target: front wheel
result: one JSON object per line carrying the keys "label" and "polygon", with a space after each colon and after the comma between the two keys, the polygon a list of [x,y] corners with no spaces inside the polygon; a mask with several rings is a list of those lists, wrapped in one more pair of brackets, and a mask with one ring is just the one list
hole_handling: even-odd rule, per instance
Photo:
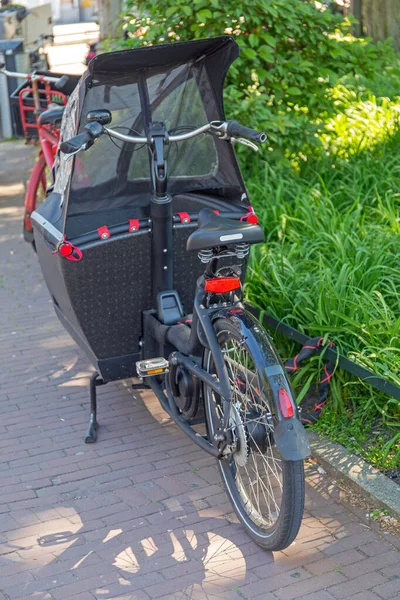
{"label": "front wheel", "polygon": [[48,196],[46,191],[49,178],[49,170],[43,155],[40,151],[38,159],[34,167],[28,182],[24,206],[23,236],[26,241],[32,244],[34,251],[35,247],[31,217],[32,212],[38,208]]}
{"label": "front wheel", "polygon": [[[231,385],[232,397],[229,422],[232,433],[231,454],[217,463],[229,498],[239,519],[255,542],[265,549],[276,551],[284,549],[292,543],[300,528],[304,505],[304,469],[303,460],[288,461],[282,459],[274,442],[274,427],[277,422],[277,411],[269,375],[281,364],[266,334],[256,322],[247,330],[245,336],[230,319],[224,317],[215,320],[214,327],[224,358]],[[204,389],[204,400],[208,433],[211,440],[221,428],[224,416],[223,400],[205,384]],[[203,367],[211,374],[215,373],[212,354],[205,349]]]}

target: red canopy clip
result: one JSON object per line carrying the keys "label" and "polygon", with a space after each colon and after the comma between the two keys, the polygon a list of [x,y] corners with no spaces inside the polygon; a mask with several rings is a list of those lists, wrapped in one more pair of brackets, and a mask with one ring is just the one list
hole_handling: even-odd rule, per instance
{"label": "red canopy clip", "polygon": [[104,240],[110,238],[110,233],[107,227],[108,226],[103,226],[97,229],[100,239]]}
{"label": "red canopy clip", "polygon": [[131,219],[127,222],[129,223],[128,231],[130,232],[134,232],[139,231],[140,227],[140,224],[139,219]]}
{"label": "red canopy clip", "polygon": [[59,254],[68,260],[73,261],[79,261],[83,258],[82,252],[79,248],[73,245],[68,241],[64,239],[57,245],[57,249],[52,254]]}
{"label": "red canopy clip", "polygon": [[245,215],[240,218],[240,221],[246,221],[252,224],[258,224],[258,219],[252,206],[248,206],[248,211]]}
{"label": "red canopy clip", "polygon": [[191,222],[191,219],[188,213],[186,212],[178,212],[177,214],[179,217],[182,224],[187,224]]}

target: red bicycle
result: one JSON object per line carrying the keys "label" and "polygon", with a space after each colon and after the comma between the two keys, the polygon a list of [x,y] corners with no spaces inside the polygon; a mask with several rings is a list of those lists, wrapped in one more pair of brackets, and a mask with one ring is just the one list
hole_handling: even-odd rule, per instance
{"label": "red bicycle", "polygon": [[36,73],[28,74],[9,71],[0,66],[0,73],[10,77],[26,80],[26,84],[19,90],[19,109],[26,143],[39,143],[39,150],[37,160],[29,179],[25,198],[23,230],[24,238],[27,242],[33,243],[33,231],[30,217],[32,213],[47,196],[47,189],[50,182],[50,175],[54,162],[60,138],[60,127],[65,105],[67,101],[67,95],[62,90],[69,81],[69,76],[49,76]]}

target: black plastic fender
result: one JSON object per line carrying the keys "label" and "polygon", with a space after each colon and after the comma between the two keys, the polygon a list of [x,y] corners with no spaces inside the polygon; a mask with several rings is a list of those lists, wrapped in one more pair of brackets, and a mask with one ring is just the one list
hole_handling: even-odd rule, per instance
{"label": "black plastic fender", "polygon": [[[221,318],[227,319],[239,332],[254,358],[260,382],[265,385],[266,389],[271,389],[275,407],[276,416],[278,421],[274,428],[274,437],[276,445],[282,459],[290,461],[301,460],[309,456],[311,452],[307,434],[299,419],[299,415],[293,392],[285,370],[268,333],[252,314],[248,313],[244,308],[236,306],[219,310],[214,313],[212,317],[213,322]],[[295,408],[295,415],[289,419],[282,416],[278,400],[278,393],[281,388],[285,389]]]}
{"label": "black plastic fender", "polygon": [[277,423],[274,429],[274,437],[276,445],[281,456],[284,460],[291,461],[301,460],[309,456],[311,452],[307,434],[302,424],[298,418],[293,418],[291,419],[283,419]]}

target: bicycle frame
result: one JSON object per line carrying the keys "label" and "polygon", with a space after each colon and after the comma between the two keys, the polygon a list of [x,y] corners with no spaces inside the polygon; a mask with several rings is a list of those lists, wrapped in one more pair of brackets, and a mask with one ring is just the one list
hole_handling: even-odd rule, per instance
{"label": "bicycle frame", "polygon": [[49,124],[41,125],[37,119],[38,132],[40,147],[37,161],[28,182],[24,207],[24,236],[29,238],[27,241],[31,241],[32,229],[32,225],[30,216],[36,207],[37,199],[37,191],[41,185],[45,193],[47,186],[45,172],[46,166],[50,171],[53,167],[59,140],[59,130]]}
{"label": "bicycle frame", "polygon": [[[30,217],[36,207],[37,201],[37,195],[40,185],[46,193],[46,179],[45,172],[46,166],[50,171],[53,167],[60,136],[59,130],[54,126],[50,124],[40,124],[39,117],[43,110],[40,102],[44,99],[49,106],[53,98],[62,99],[65,106],[68,98],[61,92],[50,89],[50,83],[58,80],[58,78],[47,77],[43,76],[33,76],[28,74],[27,78],[31,83],[31,87],[23,88],[19,93],[19,104],[21,117],[26,143],[30,142],[29,130],[37,130],[40,147],[37,161],[30,177],[25,198],[24,213],[24,225],[23,230],[25,239],[29,242],[33,242],[33,234],[32,225]],[[28,122],[26,114],[32,112],[35,114],[35,123]],[[27,105],[26,100],[29,95],[33,96],[34,106]],[[44,83],[44,89],[39,89],[39,82]],[[14,73],[15,76],[23,74]]]}
{"label": "bicycle frame", "polygon": [[[197,433],[188,421],[179,412],[170,385],[169,374],[166,375],[166,395],[156,376],[149,377],[149,383],[163,407],[188,437],[214,458],[223,459],[226,448],[232,443],[232,432],[229,426],[232,397],[231,386],[225,360],[212,322],[219,317],[233,317],[239,321],[245,337],[247,314],[238,297],[231,295],[231,304],[225,302],[212,307],[208,306],[205,280],[216,276],[218,258],[214,257],[207,265],[203,276],[198,279],[193,308],[193,320],[189,339],[183,340],[176,326],[172,325],[169,330],[163,325],[159,308],[156,316],[149,310],[144,316],[144,347],[153,341],[158,342],[162,355],[169,358],[171,372],[179,366],[183,368],[199,381],[208,386],[223,399],[223,408],[224,420],[220,434],[210,441]],[[160,293],[173,291],[173,237],[172,198],[168,191],[167,163],[164,154],[164,147],[168,136],[163,123],[153,123],[148,134],[151,141],[152,158],[151,165],[154,187],[150,205],[150,215],[152,223],[152,268],[154,306],[160,307]],[[276,411],[279,423],[276,443],[282,456],[288,460],[297,460],[307,455],[308,448],[299,419],[294,419],[290,429],[286,429],[285,419],[281,412],[278,402],[276,402]],[[216,374],[216,378],[201,367],[201,360],[204,349],[208,349],[212,355]],[[176,350],[171,353],[171,343]]]}

